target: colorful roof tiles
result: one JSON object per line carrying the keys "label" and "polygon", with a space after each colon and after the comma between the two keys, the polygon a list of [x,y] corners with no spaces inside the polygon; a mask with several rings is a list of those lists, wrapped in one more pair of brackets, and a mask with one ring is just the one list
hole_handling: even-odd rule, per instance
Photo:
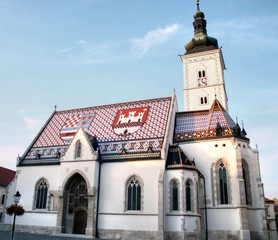
{"label": "colorful roof tiles", "polygon": [[174,140],[176,142],[189,140],[215,137],[220,135],[223,136],[234,136],[234,129],[236,125],[230,116],[221,105],[218,100],[215,100],[212,105],[210,110],[197,111],[193,112],[188,112],[178,113],[176,116],[176,123],[174,136]]}
{"label": "colorful roof tiles", "polygon": [[77,130],[82,126],[86,133],[91,136],[95,136],[98,142],[101,154],[120,154],[125,149],[127,153],[136,152],[147,152],[150,146],[154,151],[160,151],[162,147],[164,135],[166,129],[167,121],[171,103],[171,97],[164,97],[166,98],[153,99],[116,104],[84,108],[55,112],[46,124],[29,148],[22,159],[44,159],[59,158],[66,150]]}

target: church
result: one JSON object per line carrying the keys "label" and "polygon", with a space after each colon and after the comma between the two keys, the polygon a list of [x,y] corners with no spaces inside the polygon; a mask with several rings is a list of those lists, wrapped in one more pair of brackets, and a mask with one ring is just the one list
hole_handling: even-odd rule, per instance
{"label": "church", "polygon": [[[77,234],[104,239],[171,240],[192,239],[267,239],[267,231],[263,184],[261,179],[258,150],[250,147],[246,131],[229,115],[224,76],[225,65],[222,53],[215,38],[208,36],[205,15],[201,10],[197,0],[197,9],[194,15],[194,36],[185,46],[185,52],[181,57],[183,70],[184,102],[185,110],[179,111],[175,91],[172,96],[67,110],[55,110],[51,115],[23,155],[18,158],[16,176],[8,194],[7,204],[13,203],[12,196],[17,189],[23,196],[20,203],[26,210],[25,214],[17,219],[16,230],[36,233],[59,234]],[[3,221],[7,224],[12,223],[12,218],[5,214]]]}

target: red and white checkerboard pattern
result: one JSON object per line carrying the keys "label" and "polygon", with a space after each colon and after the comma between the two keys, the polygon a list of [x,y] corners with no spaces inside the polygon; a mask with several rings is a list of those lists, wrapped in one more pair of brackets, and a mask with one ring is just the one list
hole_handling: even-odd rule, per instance
{"label": "red and white checkerboard pattern", "polygon": [[81,116],[82,115],[73,115],[67,119],[63,127],[64,128],[71,128],[75,127],[80,120]]}
{"label": "red and white checkerboard pattern", "polygon": [[[86,131],[91,135],[97,137],[99,143],[110,142],[130,141],[148,139],[159,139],[164,138],[171,101],[171,97],[165,97],[167,98],[154,99],[109,105],[108,105],[63,111],[56,112],[36,141],[33,147],[37,148],[68,145],[70,143],[60,138],[60,131],[66,126],[68,128],[76,126],[82,115],[90,114],[94,114],[94,117],[90,125]],[[123,109],[142,108],[147,106],[149,110],[145,124],[137,131],[132,134],[125,136],[116,134],[113,130],[112,126],[118,111]]]}

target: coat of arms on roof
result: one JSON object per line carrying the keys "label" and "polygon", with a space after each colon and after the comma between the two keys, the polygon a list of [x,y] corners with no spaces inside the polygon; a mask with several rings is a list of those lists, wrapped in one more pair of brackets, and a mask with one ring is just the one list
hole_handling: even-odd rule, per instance
{"label": "coat of arms on roof", "polygon": [[117,135],[124,135],[131,134],[135,132],[141,128],[145,123],[147,118],[148,111],[148,107],[142,107],[140,108],[136,108],[119,110],[117,113],[112,126],[114,131]]}
{"label": "coat of arms on roof", "polygon": [[80,127],[82,126],[84,130],[87,130],[89,127],[95,115],[94,113],[89,113],[91,114],[83,114],[72,115],[69,117],[68,117],[63,126],[60,132],[60,138],[66,141],[70,141],[73,137],[79,128]]}

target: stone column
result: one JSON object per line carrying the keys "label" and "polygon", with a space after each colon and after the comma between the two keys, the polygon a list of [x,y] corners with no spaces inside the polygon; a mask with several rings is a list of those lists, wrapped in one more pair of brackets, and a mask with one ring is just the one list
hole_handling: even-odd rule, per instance
{"label": "stone column", "polygon": [[164,170],[161,170],[159,175],[158,184],[158,233],[156,238],[154,239],[158,239],[163,240],[164,238],[164,200]]}
{"label": "stone column", "polygon": [[58,199],[57,203],[54,204],[57,205],[57,214],[56,229],[55,233],[58,234],[62,233],[62,225],[63,211],[64,199],[62,191],[59,191],[58,194]]}
{"label": "stone column", "polygon": [[87,221],[86,234],[87,236],[91,236],[95,237],[96,232],[96,228],[95,211],[95,188],[90,188],[92,189],[88,189],[88,204],[87,217]]}

